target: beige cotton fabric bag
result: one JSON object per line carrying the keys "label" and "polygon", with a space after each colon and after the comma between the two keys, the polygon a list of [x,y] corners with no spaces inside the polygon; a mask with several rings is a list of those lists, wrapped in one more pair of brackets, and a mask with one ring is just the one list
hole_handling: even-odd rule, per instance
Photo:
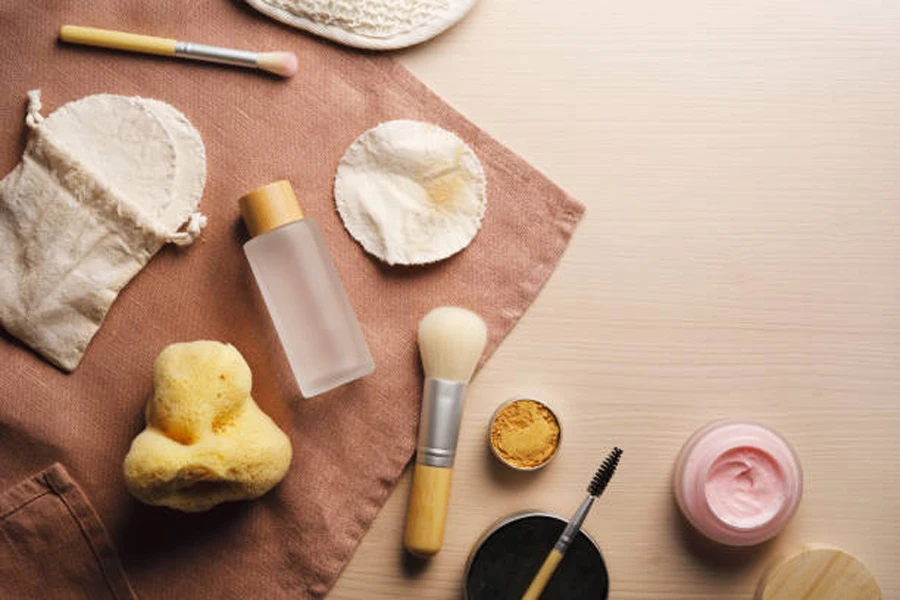
{"label": "beige cotton fabric bag", "polygon": [[40,114],[40,92],[32,91],[26,121],[30,135],[21,161],[0,183],[0,321],[5,329],[59,367],[69,372],[76,367],[118,293],[165,243],[192,244],[207,220],[197,209],[205,183],[206,167],[205,150],[199,134],[181,112],[161,101],[104,94],[89,96],[64,105],[45,119]]}

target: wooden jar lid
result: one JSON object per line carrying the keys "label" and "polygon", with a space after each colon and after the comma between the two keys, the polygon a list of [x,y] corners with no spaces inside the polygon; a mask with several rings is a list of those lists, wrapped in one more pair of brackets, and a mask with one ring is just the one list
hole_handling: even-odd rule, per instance
{"label": "wooden jar lid", "polygon": [[790,555],[769,569],[760,582],[755,600],[882,600],[882,596],[878,583],[870,571],[855,557],[839,549],[825,545],[812,544],[803,546],[798,552]]}
{"label": "wooden jar lid", "polygon": [[253,190],[239,199],[239,206],[242,217],[252,238],[286,224],[303,219],[304,215],[290,182],[286,180],[280,180]]}

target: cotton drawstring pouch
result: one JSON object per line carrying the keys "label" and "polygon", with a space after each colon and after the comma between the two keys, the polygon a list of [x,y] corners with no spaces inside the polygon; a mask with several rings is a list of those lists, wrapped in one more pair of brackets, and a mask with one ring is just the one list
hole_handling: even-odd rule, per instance
{"label": "cotton drawstring pouch", "polygon": [[191,245],[207,222],[205,216],[196,211],[204,189],[206,170],[205,150],[198,132],[181,112],[159,100],[103,94],[89,96],[66,104],[44,119],[41,115],[40,91],[31,91],[26,119],[29,135],[21,161],[0,183],[0,321],[5,329],[65,372],[76,368],[118,294],[164,244]]}

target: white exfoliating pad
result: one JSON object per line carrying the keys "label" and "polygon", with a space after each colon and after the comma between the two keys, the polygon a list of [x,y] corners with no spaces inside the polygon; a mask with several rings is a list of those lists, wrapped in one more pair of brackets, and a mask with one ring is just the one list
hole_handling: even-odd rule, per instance
{"label": "white exfoliating pad", "polygon": [[427,40],[438,35],[462,19],[474,5],[475,0],[247,0],[248,4],[266,15],[287,24],[342,44],[365,49],[383,50],[407,47]]}
{"label": "white exfoliating pad", "polygon": [[454,134],[432,124],[408,120],[397,120],[383,123],[359,136],[342,156],[335,178],[335,198],[337,209],[349,233],[370,253],[389,264],[417,265],[431,263],[449,257],[466,247],[478,232],[486,206],[486,181],[483,169],[473,150]]}

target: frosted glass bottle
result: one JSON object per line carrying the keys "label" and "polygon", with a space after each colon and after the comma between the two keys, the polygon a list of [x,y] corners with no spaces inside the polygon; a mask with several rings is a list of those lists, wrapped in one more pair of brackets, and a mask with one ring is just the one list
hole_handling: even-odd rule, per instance
{"label": "frosted glass bottle", "polygon": [[302,394],[306,397],[312,397],[368,374],[374,370],[374,363],[358,323],[317,225],[311,219],[305,219],[289,182],[279,181],[253,191],[240,199],[241,214],[252,237],[244,246],[244,250]]}

